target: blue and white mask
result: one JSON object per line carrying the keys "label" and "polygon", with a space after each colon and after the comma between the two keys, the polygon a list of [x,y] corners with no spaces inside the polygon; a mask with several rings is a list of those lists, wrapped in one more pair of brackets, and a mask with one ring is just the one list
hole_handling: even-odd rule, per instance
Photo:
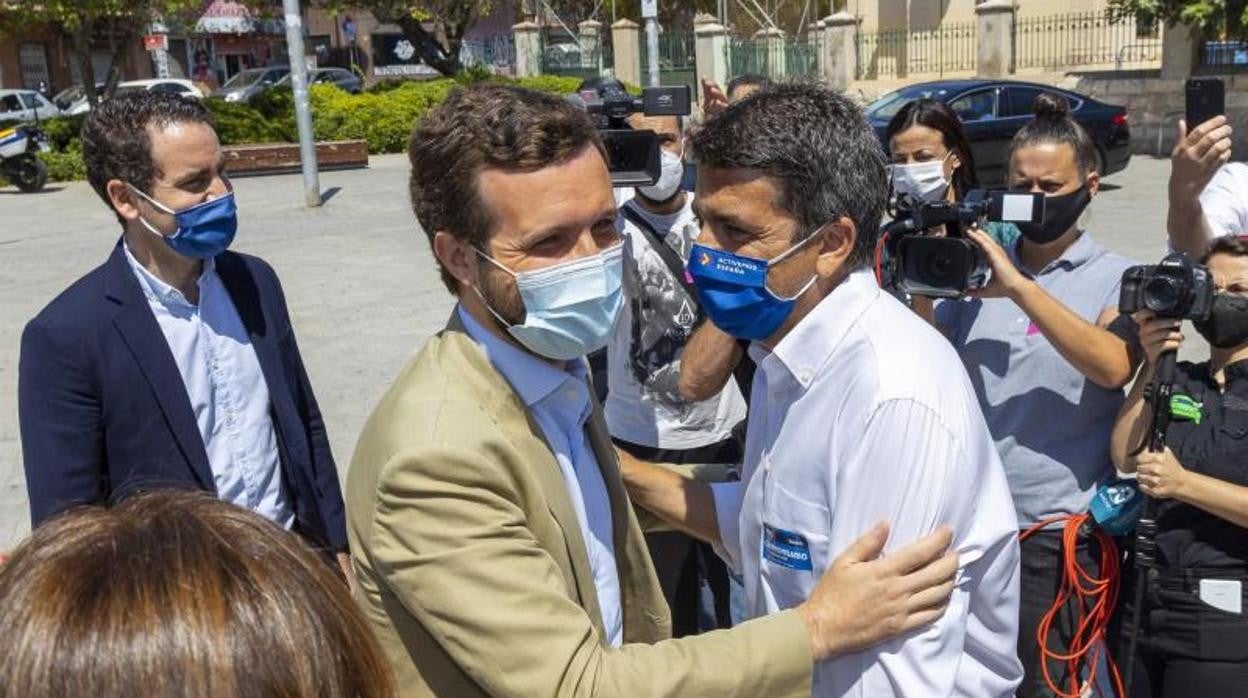
{"label": "blue and white mask", "polygon": [[478,287],[477,291],[489,310],[517,341],[534,353],[549,359],[565,361],[583,357],[606,346],[622,303],[622,243],[596,254],[534,271],[514,272],[482,251],[474,248],[478,255],[514,277],[526,312],[523,324],[512,324],[503,319],[487,302]]}

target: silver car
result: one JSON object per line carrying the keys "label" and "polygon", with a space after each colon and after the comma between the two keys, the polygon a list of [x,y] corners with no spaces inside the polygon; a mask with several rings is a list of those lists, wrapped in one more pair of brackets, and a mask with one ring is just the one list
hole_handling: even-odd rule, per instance
{"label": "silver car", "polygon": [[289,74],[289,66],[274,67],[245,70],[238,73],[231,78],[215,92],[212,96],[222,98],[226,101],[247,104],[263,91],[275,85]]}

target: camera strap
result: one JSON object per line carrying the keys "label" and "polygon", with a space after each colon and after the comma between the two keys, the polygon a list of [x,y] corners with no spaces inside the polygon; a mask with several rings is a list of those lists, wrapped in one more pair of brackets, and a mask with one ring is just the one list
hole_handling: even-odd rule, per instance
{"label": "camera strap", "polygon": [[[698,296],[690,278],[687,274],[685,262],[673,248],[667,244],[650,222],[632,206],[631,202],[627,202],[620,207],[621,213],[642,232],[651,246],[660,257],[678,283],[682,287],[693,304],[696,312],[695,327],[705,319],[705,315],[698,301]],[[740,339],[738,343],[743,353],[742,360],[738,363],[733,372],[739,388],[748,404],[756,365],[748,354],[749,341]]]}
{"label": "camera strap", "polygon": [[[620,209],[625,218],[642,231],[650,245],[660,257],[669,271],[693,302],[697,305],[697,296],[693,285],[686,272],[686,263],[680,256],[659,234],[652,224],[629,203],[625,203]],[[703,314],[699,305],[697,313],[700,320]]]}

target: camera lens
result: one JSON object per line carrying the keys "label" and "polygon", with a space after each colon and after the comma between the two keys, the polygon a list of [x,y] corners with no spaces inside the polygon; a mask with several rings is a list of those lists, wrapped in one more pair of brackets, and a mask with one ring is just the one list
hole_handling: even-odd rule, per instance
{"label": "camera lens", "polygon": [[925,260],[923,277],[935,285],[943,285],[951,281],[952,273],[956,265],[955,261],[944,251],[940,251],[933,254]]}
{"label": "camera lens", "polygon": [[1183,290],[1176,280],[1163,276],[1155,276],[1147,281],[1142,290],[1142,294],[1145,307],[1160,316],[1173,316],[1181,298]]}

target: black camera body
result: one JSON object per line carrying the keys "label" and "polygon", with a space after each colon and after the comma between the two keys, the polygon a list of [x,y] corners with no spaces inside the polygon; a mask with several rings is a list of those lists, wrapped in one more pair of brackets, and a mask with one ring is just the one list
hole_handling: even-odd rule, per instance
{"label": "black camera body", "polygon": [[579,98],[601,132],[608,156],[608,165],[614,187],[653,185],[661,172],[661,160],[657,135],[651,130],[636,130],[629,128],[625,120],[630,114],[641,113],[647,116],[685,116],[691,113],[691,92],[687,85],[670,87],[664,86],[643,88],[641,97],[632,97],[618,80],[607,78],[593,78],[582,83],[578,91]]}
{"label": "black camera body", "polygon": [[[969,192],[961,202],[917,202],[904,196],[899,200],[896,219],[883,229],[889,236],[889,251],[892,256],[897,287],[907,293],[932,297],[961,297],[969,290],[984,287],[990,279],[990,267],[980,248],[965,236],[965,231],[972,226],[980,226],[989,221],[1020,222],[1041,222],[1044,214],[1044,195],[975,189]],[[944,236],[935,235],[932,231],[943,228]]]}
{"label": "black camera body", "polygon": [[1203,320],[1208,318],[1212,307],[1214,292],[1213,278],[1207,268],[1194,262],[1186,254],[1174,253],[1167,256],[1157,265],[1139,265],[1127,269],[1122,275],[1119,309],[1121,313],[1128,314],[1147,309],[1159,317],[1175,319]]}

